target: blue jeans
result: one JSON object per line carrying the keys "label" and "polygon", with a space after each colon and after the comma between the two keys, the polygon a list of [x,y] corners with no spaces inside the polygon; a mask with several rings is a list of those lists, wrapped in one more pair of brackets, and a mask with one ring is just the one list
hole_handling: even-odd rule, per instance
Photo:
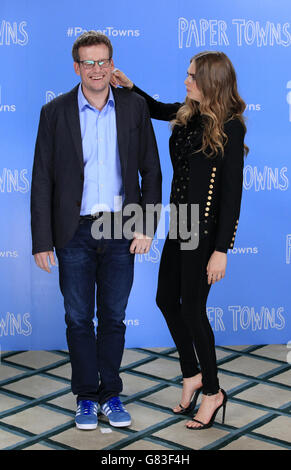
{"label": "blue jeans", "polygon": [[[77,401],[87,399],[103,403],[113,396],[119,395],[122,390],[122,383],[119,373],[124,347],[125,325],[125,311],[133,281],[134,263],[134,255],[129,252],[131,240],[124,239],[105,239],[97,240],[92,237],[91,232],[92,221],[81,219],[78,229],[73,238],[64,248],[56,250],[59,264],[59,276],[60,288],[64,298],[66,331],[68,345],[72,369],[72,391],[77,397]],[[96,334],[94,326],[95,300],[95,289],[97,285],[97,292],[96,299],[98,324]]]}

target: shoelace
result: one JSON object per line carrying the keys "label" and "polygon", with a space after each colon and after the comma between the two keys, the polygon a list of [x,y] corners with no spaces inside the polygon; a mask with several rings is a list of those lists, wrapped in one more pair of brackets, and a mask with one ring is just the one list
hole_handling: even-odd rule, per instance
{"label": "shoelace", "polygon": [[108,401],[108,405],[113,412],[124,411],[123,405],[118,397],[113,397]]}
{"label": "shoelace", "polygon": [[79,404],[80,408],[80,410],[82,413],[83,414],[92,414],[94,413],[94,409],[95,405],[94,403],[88,400],[84,400]]}

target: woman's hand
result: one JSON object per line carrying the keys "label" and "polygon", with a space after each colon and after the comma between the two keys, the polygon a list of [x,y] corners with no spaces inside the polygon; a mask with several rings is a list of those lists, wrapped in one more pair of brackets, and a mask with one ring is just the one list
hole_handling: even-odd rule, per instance
{"label": "woman's hand", "polygon": [[214,251],[210,258],[206,269],[207,271],[208,280],[208,284],[213,284],[218,281],[222,279],[225,275],[226,268],[227,262],[227,254],[222,252],[216,251]]}
{"label": "woman's hand", "polygon": [[112,74],[110,84],[116,88],[118,85],[122,87],[124,87],[130,89],[133,87],[133,83],[123,72],[118,69],[114,69],[113,73]]}
{"label": "woman's hand", "polygon": [[152,238],[148,236],[138,232],[134,232],[133,236],[134,236],[133,240],[130,246],[130,251],[131,253],[140,254],[145,254],[149,252],[151,246],[152,240]]}

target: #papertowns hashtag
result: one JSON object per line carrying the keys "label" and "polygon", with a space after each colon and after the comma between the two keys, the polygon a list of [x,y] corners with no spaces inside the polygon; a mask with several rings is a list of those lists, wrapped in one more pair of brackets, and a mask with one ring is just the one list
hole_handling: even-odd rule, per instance
{"label": "#papertowns hashtag", "polygon": [[68,37],[72,37],[74,34],[74,29],[73,27],[69,27],[67,30],[67,35]]}

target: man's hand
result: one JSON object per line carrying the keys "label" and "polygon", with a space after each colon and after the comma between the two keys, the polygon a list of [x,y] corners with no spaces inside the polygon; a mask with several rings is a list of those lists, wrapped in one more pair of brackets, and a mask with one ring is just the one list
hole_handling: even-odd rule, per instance
{"label": "man's hand", "polygon": [[227,254],[218,251],[214,251],[210,258],[207,266],[208,284],[213,284],[218,281],[222,279],[225,275],[226,268],[227,262]]}
{"label": "man's hand", "polygon": [[147,236],[148,235],[141,234],[143,233],[134,232],[134,238],[130,246],[130,252],[132,253],[139,254],[143,254],[147,253],[150,249],[152,238]]}
{"label": "man's hand", "polygon": [[46,252],[41,252],[34,255],[34,258],[36,263],[38,267],[50,273],[51,272],[50,268],[48,264],[48,258],[49,258],[51,265],[56,266],[56,264],[53,251],[50,251]]}

